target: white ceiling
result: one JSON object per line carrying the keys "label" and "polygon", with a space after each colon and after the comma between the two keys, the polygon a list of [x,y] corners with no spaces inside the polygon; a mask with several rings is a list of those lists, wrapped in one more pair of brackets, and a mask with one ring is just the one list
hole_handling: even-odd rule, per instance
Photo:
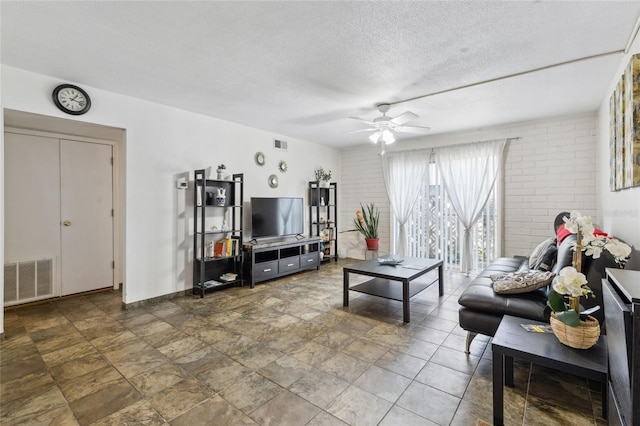
{"label": "white ceiling", "polygon": [[53,2],[1,1],[2,63],[72,82],[145,99],[283,135],[337,147],[368,143],[367,133],[343,134],[363,127],[363,123],[346,118],[353,115],[370,120],[378,116],[376,104],[392,103],[389,117],[410,110],[421,117],[408,124],[431,127],[430,135],[565,114],[595,111],[603,99],[640,16],[640,2],[587,1],[567,2],[520,1],[382,2]]}

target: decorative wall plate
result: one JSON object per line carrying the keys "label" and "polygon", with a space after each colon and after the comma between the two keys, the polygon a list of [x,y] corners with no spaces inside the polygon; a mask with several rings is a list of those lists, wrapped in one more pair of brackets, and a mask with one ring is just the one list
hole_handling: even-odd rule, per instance
{"label": "decorative wall plate", "polygon": [[275,174],[271,174],[268,179],[268,183],[271,188],[277,188],[278,186],[278,178]]}
{"label": "decorative wall plate", "polygon": [[280,172],[284,173],[287,172],[288,167],[286,162],[284,161],[280,161],[278,167],[280,171]]}
{"label": "decorative wall plate", "polygon": [[265,164],[265,157],[264,153],[260,152],[257,152],[254,158],[257,165],[262,166]]}

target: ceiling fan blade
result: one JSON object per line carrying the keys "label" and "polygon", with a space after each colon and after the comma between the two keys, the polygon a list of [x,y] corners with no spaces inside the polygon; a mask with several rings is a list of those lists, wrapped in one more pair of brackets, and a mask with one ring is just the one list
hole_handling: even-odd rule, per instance
{"label": "ceiling fan blade", "polygon": [[430,130],[431,129],[430,127],[414,126],[399,126],[395,128],[396,133],[397,132],[406,133],[423,134]]}
{"label": "ceiling fan blade", "polygon": [[348,134],[361,132],[370,131],[374,131],[379,130],[376,128],[368,128],[366,129],[362,129],[345,132],[342,134]]}
{"label": "ceiling fan blade", "polygon": [[370,121],[357,117],[348,117],[348,118],[361,121],[373,126],[374,124],[374,122]]}
{"label": "ceiling fan blade", "polygon": [[401,125],[418,118],[420,117],[416,114],[409,111],[408,111],[401,114],[390,120],[393,123],[397,125]]}

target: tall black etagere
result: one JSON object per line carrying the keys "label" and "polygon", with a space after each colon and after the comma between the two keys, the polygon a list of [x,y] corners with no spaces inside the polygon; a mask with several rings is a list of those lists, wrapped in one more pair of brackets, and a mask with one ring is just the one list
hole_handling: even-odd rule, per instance
{"label": "tall black etagere", "polygon": [[338,258],[338,232],[337,219],[338,215],[337,204],[338,197],[337,190],[337,183],[333,182],[325,184],[319,181],[311,181],[309,184],[309,236],[321,236],[321,252],[324,253],[322,262],[327,262],[333,259],[337,262]]}
{"label": "tall black etagere", "polygon": [[[193,282],[193,294],[203,297],[207,291],[214,291],[236,286],[242,286],[243,280],[243,252],[242,248],[243,234],[243,174],[233,174],[230,180],[206,179],[206,169],[194,170],[194,228],[193,247],[194,259]],[[224,191],[224,199],[218,196]]]}

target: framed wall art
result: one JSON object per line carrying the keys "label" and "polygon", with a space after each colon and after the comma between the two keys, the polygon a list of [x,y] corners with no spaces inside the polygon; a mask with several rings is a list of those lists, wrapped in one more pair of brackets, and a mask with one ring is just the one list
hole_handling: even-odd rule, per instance
{"label": "framed wall art", "polygon": [[609,101],[610,129],[610,169],[611,174],[610,181],[611,191],[640,186],[640,54],[633,56],[625,69],[624,73]]}

